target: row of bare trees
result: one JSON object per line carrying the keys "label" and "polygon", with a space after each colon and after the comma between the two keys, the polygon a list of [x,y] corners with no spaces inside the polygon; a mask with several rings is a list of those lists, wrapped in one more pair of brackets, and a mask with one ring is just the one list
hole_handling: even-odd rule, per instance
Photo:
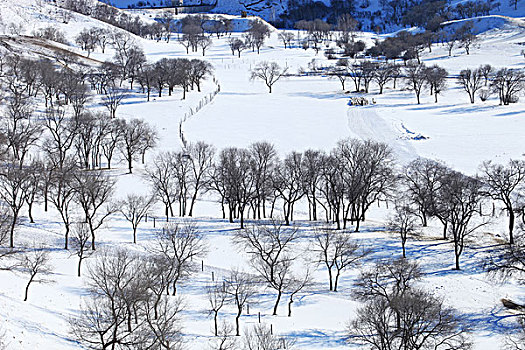
{"label": "row of bare trees", "polygon": [[159,155],[148,172],[150,181],[156,194],[165,205],[166,215],[173,213],[172,204],[179,202],[179,215],[191,215],[197,192],[211,191],[218,194],[224,219],[227,214],[231,223],[236,218],[240,219],[241,227],[244,227],[244,220],[251,212],[254,218],[261,218],[274,215],[274,208],[280,202],[282,206],[284,219],[287,225],[293,220],[295,203],[306,197],[309,205],[310,219],[317,220],[320,206],[325,212],[326,220],[337,222],[337,228],[346,228],[348,221],[355,222],[357,231],[370,206],[379,200],[383,200],[391,193],[395,181],[392,152],[385,144],[369,141],[348,140],[338,143],[337,147],[328,155],[320,151],[293,152],[280,161],[275,148],[267,142],[259,142],[252,145],[247,149],[231,148],[223,149],[216,158],[214,148],[201,142],[191,146],[187,152],[169,153]]}
{"label": "row of bare trees", "polygon": [[399,233],[403,250],[403,256],[405,256],[405,244],[409,236],[417,234],[417,221],[419,220],[424,228],[430,218],[435,218],[443,224],[443,239],[447,239],[449,233],[454,246],[455,268],[460,270],[460,258],[474,231],[488,223],[490,217],[496,216],[496,207],[486,208],[487,199],[491,200],[508,215],[508,245],[515,245],[515,235],[516,217],[520,217],[520,224],[525,226],[525,204],[524,200],[525,180],[525,162],[517,160],[512,160],[506,165],[496,164],[489,161],[483,163],[480,167],[480,174],[474,177],[465,175],[449,168],[441,163],[426,159],[416,159],[405,168],[401,176],[400,191],[394,200],[395,204],[394,213],[390,221],[389,227]]}
{"label": "row of bare trees", "polygon": [[[352,80],[356,91],[368,93],[371,83],[375,81],[381,95],[387,83],[392,82],[395,90],[397,80],[401,78],[414,93],[419,105],[421,94],[424,90],[429,89],[430,95],[434,95],[436,104],[439,96],[447,87],[448,71],[437,65],[427,66],[423,63],[417,63],[411,60],[403,67],[394,63],[378,62],[365,60],[360,62],[351,64],[345,59],[340,59],[336,65],[329,67],[329,75],[338,78],[344,91],[347,80]],[[486,101],[493,93],[498,96],[500,104],[505,105],[517,102],[525,86],[525,71],[518,69],[503,68],[496,71],[491,65],[486,64],[474,69],[462,69],[455,79],[457,84],[468,94],[471,103],[475,102],[476,94],[478,94],[481,100]],[[322,68],[314,67],[314,71],[325,72]]]}
{"label": "row of bare trees", "polygon": [[166,215],[173,214],[172,204],[179,202],[179,215],[187,215],[187,208],[193,208],[198,193],[211,191],[219,195],[224,218],[228,215],[230,223],[237,217],[244,228],[244,219],[251,214],[255,220],[274,216],[274,207],[281,203],[284,222],[288,225],[293,219],[295,205],[301,200],[307,199],[310,220],[320,220],[319,211],[324,211],[326,222],[335,222],[337,229],[346,228],[349,222],[355,225],[356,232],[372,204],[381,201],[394,202],[394,213],[390,227],[400,234],[403,250],[408,237],[415,233],[418,218],[425,227],[430,218],[434,218],[443,224],[443,238],[448,240],[449,234],[454,246],[456,270],[460,268],[460,258],[472,233],[486,223],[491,210],[485,209],[488,199],[498,202],[509,215],[509,243],[514,244],[514,227],[517,216],[523,222],[525,206],[523,195],[525,179],[525,164],[521,161],[511,161],[506,166],[488,162],[482,163],[480,176],[472,177],[453,170],[438,162],[425,159],[418,159],[409,164],[399,176],[395,169],[391,152],[385,145],[368,141],[347,140],[340,142],[330,155],[310,150],[300,153],[295,152],[279,160],[273,147],[267,143],[255,143],[248,149],[227,148],[221,151],[215,161],[214,148],[199,143],[198,148],[207,150],[204,162],[196,162],[193,153],[163,154],[158,157],[149,177],[155,191],[165,205]]}
{"label": "row of bare trees", "polygon": [[[415,94],[419,105],[421,94],[424,89],[428,88],[430,95],[434,95],[435,102],[438,103],[438,95],[442,93],[446,88],[446,81],[448,73],[445,69],[437,65],[427,66],[423,63],[409,62],[404,67],[393,63],[369,61],[365,60],[358,63],[351,63],[346,59],[340,59],[335,66],[329,67],[329,75],[338,79],[344,91],[348,79],[352,81],[357,92],[369,93],[370,89],[371,83],[375,83],[379,89],[379,94],[382,94],[386,85],[391,82],[393,90],[396,88],[398,80],[402,80]],[[314,71],[325,70],[316,67]]]}
{"label": "row of bare trees", "polygon": [[[89,71],[87,77],[93,90],[104,95],[104,103],[113,115],[121,100],[124,96],[121,88],[123,81],[129,81],[131,90],[136,80],[140,85],[143,93],[147,93],[148,102],[152,90],[156,90],[161,98],[163,89],[167,88],[170,97],[175,87],[180,87],[183,91],[183,100],[187,92],[196,88],[200,93],[202,81],[214,71],[211,64],[205,61],[196,59],[170,58],[164,58],[154,63],[148,63],[143,50],[130,35],[118,32],[113,35],[111,43],[115,51],[113,59],[96,68]],[[87,51],[89,56],[89,51],[82,43],[82,48]]]}
{"label": "row of bare trees", "polygon": [[[179,41],[184,47],[188,54],[190,49],[195,52],[200,48],[204,57],[206,51],[212,44],[212,32],[209,36],[205,33],[211,29],[206,30],[206,20],[202,19],[202,16],[189,16],[181,20],[181,28],[182,36],[179,37]],[[240,53],[246,49],[250,48],[258,53],[271,33],[269,27],[265,23],[258,19],[251,21],[249,29],[244,33],[242,38],[229,38],[228,42],[234,56],[236,51],[240,58]],[[220,22],[216,23],[210,27],[218,38],[225,33]]]}
{"label": "row of bare trees", "polygon": [[469,96],[471,104],[475,102],[476,94],[479,94],[480,100],[485,101],[489,98],[492,93],[498,96],[500,105],[507,105],[517,102],[521,93],[525,88],[525,73],[522,69],[504,68],[497,70],[487,64],[475,69],[465,69],[460,72],[457,78],[457,83]]}

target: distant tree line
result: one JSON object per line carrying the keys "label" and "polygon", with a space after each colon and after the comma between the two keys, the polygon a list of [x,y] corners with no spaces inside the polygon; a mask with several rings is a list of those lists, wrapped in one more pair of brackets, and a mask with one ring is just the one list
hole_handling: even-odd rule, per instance
{"label": "distant tree line", "polygon": [[[475,0],[452,4],[444,0],[429,1],[423,0],[415,0],[405,1],[401,0],[387,1],[379,1],[377,11],[370,10],[371,1],[332,1],[328,4],[318,1],[289,0],[287,10],[276,20],[272,24],[279,28],[292,28],[297,21],[303,20],[307,21],[324,20],[333,26],[337,23],[340,16],[349,15],[356,19],[358,28],[364,30],[384,31],[390,26],[418,26],[433,31],[439,28],[440,24],[446,21],[488,15],[491,11],[500,7],[502,3],[492,0]],[[509,4],[517,9],[518,0],[510,0]]]}

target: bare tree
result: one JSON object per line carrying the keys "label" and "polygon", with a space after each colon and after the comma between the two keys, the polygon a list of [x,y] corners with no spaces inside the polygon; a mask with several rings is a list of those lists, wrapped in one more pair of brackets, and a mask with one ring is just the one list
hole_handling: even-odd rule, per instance
{"label": "bare tree", "polygon": [[213,66],[208,62],[202,60],[196,59],[192,59],[190,62],[188,76],[189,74],[189,79],[191,83],[192,89],[194,84],[197,86],[197,91],[201,93],[201,85],[203,80],[208,76],[212,74],[213,70]]}
{"label": "bare tree", "polygon": [[392,303],[382,298],[373,299],[357,311],[357,316],[349,325],[348,334],[354,341],[368,349],[399,349],[403,348],[437,350],[457,350],[470,349],[472,345],[467,336],[468,328],[463,325],[462,319],[455,310],[444,306],[442,300],[429,293],[417,290],[411,290]]}
{"label": "bare tree", "polygon": [[261,278],[268,286],[276,291],[277,295],[273,310],[273,315],[277,315],[277,309],[288,280],[289,280],[291,272],[291,266],[296,257],[291,255],[293,242],[300,238],[297,227],[288,228],[284,227],[282,222],[274,221],[267,225],[259,225],[244,229],[236,233],[235,238],[236,243],[241,244],[252,257],[251,263]]}
{"label": "bare tree", "polygon": [[139,225],[145,218],[154,202],[152,196],[146,196],[134,194],[128,194],[125,199],[121,200],[117,202],[118,211],[122,214],[127,221],[131,223],[133,232],[133,243],[136,243],[137,239],[137,229]]}
{"label": "bare tree", "polygon": [[491,84],[492,89],[497,92],[500,100],[500,104],[507,105],[514,103],[518,101],[519,95],[523,90],[525,86],[525,73],[521,70],[504,68],[497,71],[494,75]]}
{"label": "bare tree", "polygon": [[212,46],[213,42],[211,38],[207,36],[203,35],[199,36],[199,37],[197,41],[197,45],[202,49],[202,55],[205,56],[205,53],[208,48]]}
{"label": "bare tree", "polygon": [[[182,330],[180,314],[182,310],[182,299],[170,297],[162,292],[167,288],[167,282],[164,278],[159,278],[162,273],[162,262],[159,266],[156,263],[141,267],[145,271],[142,273],[148,276],[145,278],[147,289],[144,307],[144,314],[147,327],[143,328],[140,335],[144,342],[151,342],[151,348],[182,350],[183,340],[181,333]],[[153,274],[148,273],[151,267],[153,267]],[[159,262],[158,258],[153,261]]]}
{"label": "bare tree", "polygon": [[418,264],[407,259],[399,258],[379,261],[371,268],[361,271],[354,285],[353,295],[359,300],[366,301],[371,299],[381,298],[386,300],[390,303],[394,303],[395,300],[403,296],[412,288],[413,284],[422,278],[422,271]]}
{"label": "bare tree", "polygon": [[442,186],[438,195],[438,206],[446,219],[454,242],[455,266],[456,271],[460,269],[460,257],[467,243],[467,237],[480,227],[486,224],[482,219],[481,223],[472,224],[472,220],[475,216],[480,215],[480,205],[482,201],[482,182],[475,178],[472,178],[458,172],[450,171],[445,176]]}
{"label": "bare tree", "polygon": [[175,168],[171,162],[176,158],[172,152],[159,153],[151,165],[146,168],[148,182],[149,181],[152,185],[154,194],[161,200],[165,207],[165,212],[166,220],[168,220],[169,215],[173,216],[173,210],[172,206],[176,201],[177,196],[179,192],[178,182],[176,177]]}
{"label": "bare tree", "polygon": [[380,64],[378,67],[377,71],[375,72],[374,79],[378,85],[379,87],[379,94],[383,94],[384,87],[388,82],[394,79],[394,72],[397,67],[397,66],[393,64],[389,64],[385,63],[386,64]]}
{"label": "bare tree", "polygon": [[168,268],[166,272],[169,280],[172,286],[172,294],[175,295],[177,290],[177,284],[185,280],[195,272],[197,266],[196,263],[197,259],[202,258],[207,254],[208,248],[203,236],[194,223],[187,222],[182,225],[175,224],[171,224],[158,231],[157,236],[157,244],[154,251],[165,260],[165,264]]}
{"label": "bare tree", "polygon": [[395,209],[394,213],[390,218],[388,224],[389,229],[398,233],[399,233],[401,241],[403,258],[406,258],[406,252],[405,247],[408,236],[414,234],[415,230],[415,225],[416,217],[415,212],[407,202],[400,198],[395,204]]}
{"label": "bare tree", "polygon": [[96,232],[103,224],[109,215],[115,213],[115,207],[111,203],[115,185],[115,181],[99,171],[92,171],[90,172],[82,171],[74,173],[73,186],[75,193],[75,201],[80,207],[91,234],[91,244],[92,250],[95,250],[95,236]]}
{"label": "bare tree", "polygon": [[111,170],[111,162],[113,158],[115,151],[118,147],[122,141],[124,127],[123,126],[123,119],[112,119],[109,123],[106,135],[102,140],[101,143],[102,152],[107,161],[107,168]]}
{"label": "bare tree", "polygon": [[434,94],[435,98],[435,103],[439,102],[437,97],[446,87],[446,80],[448,73],[446,70],[436,65],[426,68],[426,79],[429,86],[430,86],[431,94]]}
{"label": "bare tree", "polygon": [[305,268],[301,275],[295,275],[297,276],[292,275],[287,282],[286,290],[287,290],[289,294],[288,305],[288,317],[291,317],[292,313],[292,305],[294,302],[294,297],[299,293],[309,288],[312,284],[312,276],[309,268],[307,267]]}
{"label": "bare tree", "polygon": [[74,174],[79,170],[75,160],[66,157],[61,167],[55,167],[51,163],[51,175],[49,179],[49,200],[57,210],[59,213],[65,228],[65,236],[64,240],[65,244],[65,249],[68,249],[68,240],[73,212],[73,206],[75,199]]}
{"label": "bare tree", "polygon": [[10,243],[10,247],[14,248],[14,232],[19,219],[20,211],[24,204],[25,198],[24,191],[30,180],[26,170],[19,167],[19,166],[11,164],[6,164],[0,173],[0,197],[9,208],[11,212],[10,215],[11,222],[9,230]]}
{"label": "bare tree", "polygon": [[283,201],[283,212],[286,225],[289,225],[293,218],[294,205],[298,201],[305,195],[305,188],[302,171],[302,154],[297,152],[292,152],[280,163],[278,163],[273,180],[273,186],[278,197],[280,197]]}
{"label": "bare tree", "polygon": [[241,52],[245,50],[247,47],[244,41],[238,38],[229,38],[228,40],[228,44],[232,52],[232,55],[235,55],[235,52],[237,52],[239,59],[241,55]]}
{"label": "bare tree", "polygon": [[252,279],[247,274],[234,269],[229,276],[225,280],[226,292],[229,296],[229,300],[235,305],[237,311],[235,319],[236,329],[236,336],[240,336],[240,326],[239,321],[242,314],[243,310],[248,303],[253,301],[256,295],[256,289]]}
{"label": "bare tree", "polygon": [[491,73],[493,73],[494,68],[489,64],[484,64],[486,65],[481,65],[478,69],[483,77],[485,82],[484,85],[486,86],[488,85],[488,81],[491,75]]}
{"label": "bare tree", "polygon": [[26,285],[25,290],[24,297],[24,301],[27,301],[28,297],[29,288],[32,283],[42,283],[50,281],[45,277],[52,273],[52,267],[49,262],[49,253],[44,247],[40,247],[31,250],[27,252],[20,256],[20,260],[19,264],[21,272],[27,275],[29,279]]}
{"label": "bare tree", "polygon": [[208,187],[209,178],[209,174],[213,166],[213,159],[215,152],[215,148],[212,146],[201,141],[196,143],[190,143],[187,148],[191,169],[191,185],[192,191],[188,216],[193,216],[193,209],[199,193]]}
{"label": "bare tree", "polygon": [[87,56],[89,57],[91,53],[95,50],[98,40],[97,32],[90,29],[84,29],[75,37],[75,41],[81,48],[81,49],[87,52]]}
{"label": "bare tree", "polygon": [[250,329],[246,331],[243,350],[262,350],[285,349],[294,349],[295,341],[294,339],[282,337],[273,334],[273,332],[270,327],[264,324],[256,324]]}
{"label": "bare tree", "polygon": [[448,56],[450,57],[452,53],[453,48],[457,46],[458,42],[458,39],[454,32],[448,35],[446,39],[445,45],[447,48],[448,52]]}
{"label": "bare tree", "polygon": [[339,81],[341,85],[343,92],[345,89],[345,83],[350,75],[347,68],[347,64],[346,60],[339,60],[335,66],[331,68],[329,73],[331,77],[336,77]]}
{"label": "bare tree", "polygon": [[167,44],[168,43],[170,39],[173,22],[174,21],[173,14],[169,11],[164,11],[158,19],[159,23],[162,24],[166,39]]}
{"label": "bare tree", "polygon": [[70,320],[72,336],[83,345],[90,348],[139,348],[180,349],[181,342],[179,314],[181,309],[178,299],[169,300],[166,296],[154,306],[157,300],[155,295],[150,294],[151,286],[144,260],[126,250],[121,249],[115,250],[103,249],[97,256],[96,260],[89,267],[87,279],[89,293],[84,300],[79,316],[75,317]]}
{"label": "bare tree", "polygon": [[82,262],[89,257],[90,257],[93,251],[90,248],[89,241],[91,237],[90,231],[88,226],[84,223],[77,223],[73,228],[72,242],[71,243],[74,253],[78,258],[77,274],[80,278],[81,272]]}
{"label": "bare tree", "polygon": [[508,334],[506,341],[506,349],[511,350],[524,350],[525,348],[523,344],[525,344],[525,316],[521,316],[518,320],[518,326],[516,331]]}
{"label": "bare tree", "polygon": [[133,119],[128,122],[122,122],[122,135],[121,142],[119,146],[120,151],[128,163],[128,168],[130,175],[132,172],[132,163],[137,157],[145,152],[144,146],[148,141],[152,139],[154,140],[155,130],[150,127],[144,120],[138,119]]}
{"label": "bare tree", "polygon": [[251,22],[251,25],[249,29],[246,34],[250,37],[250,41],[257,50],[258,55],[260,53],[260,49],[265,42],[266,38],[270,36],[270,30],[267,25],[263,22],[258,19]]}
{"label": "bare tree", "polygon": [[320,201],[320,191],[319,189],[322,183],[322,173],[326,156],[323,152],[309,149],[304,152],[302,165],[303,169],[302,172],[304,179],[305,194],[307,198],[309,209],[309,219],[316,221],[318,218],[318,204],[322,207],[327,207],[322,203]]}
{"label": "bare tree", "polygon": [[473,22],[469,21],[456,30],[455,36],[458,38],[460,45],[464,48],[467,55],[471,54],[470,53],[470,49],[474,43],[478,40],[476,35],[473,32]]}
{"label": "bare tree", "polygon": [[510,160],[507,165],[494,164],[490,161],[484,162],[481,166],[481,170],[483,174],[483,180],[486,194],[494,200],[502,202],[509,217],[509,243],[514,244],[514,236],[513,234],[515,222],[515,216],[517,209],[517,201],[523,185],[525,184],[525,162],[518,160]]}
{"label": "bare tree", "polygon": [[327,269],[329,278],[329,290],[337,293],[338,284],[341,273],[347,269],[354,267],[359,266],[360,260],[370,253],[361,247],[358,243],[354,242],[349,233],[347,232],[336,231],[329,228],[322,228],[317,230],[313,241],[314,247],[315,260],[319,263],[324,265]]}
{"label": "bare tree", "polygon": [[74,146],[75,146],[77,155],[81,164],[85,169],[89,169],[91,164],[93,151],[94,147],[94,141],[96,138],[97,121],[98,117],[97,115],[90,113],[83,113],[76,117],[76,121],[78,129],[78,133],[76,137],[74,137]]}
{"label": "bare tree", "polygon": [[236,337],[232,336],[233,330],[233,326],[226,322],[222,322],[220,329],[216,338],[212,342],[211,349],[216,350],[233,350],[237,349],[237,344]]}
{"label": "bare tree", "polygon": [[32,213],[33,205],[41,200],[41,195],[43,187],[43,180],[41,175],[44,169],[44,164],[40,160],[36,159],[30,163],[26,169],[28,179],[27,184],[23,190],[25,199],[28,209],[28,215],[30,223],[34,223],[33,212]]}
{"label": "bare tree", "polygon": [[359,64],[360,66],[359,70],[360,68],[361,73],[360,75],[362,80],[365,91],[365,93],[369,93],[369,88],[371,81],[375,78],[377,70],[378,70],[378,64],[374,62],[368,61],[363,61]]}
{"label": "bare tree", "polygon": [[409,63],[405,69],[405,77],[406,81],[412,88],[415,94],[417,99],[417,103],[420,104],[420,95],[423,88],[427,83],[427,81],[425,78],[425,74],[426,68],[424,64]]}
{"label": "bare tree", "polygon": [[251,80],[259,79],[264,81],[264,82],[268,88],[270,94],[272,91],[272,87],[280,78],[286,74],[288,68],[281,68],[276,62],[271,62],[263,61],[253,68],[251,72]]}
{"label": "bare tree", "polygon": [[255,194],[255,183],[256,179],[253,172],[253,160],[249,151],[245,149],[240,149],[231,147],[222,150],[219,155],[219,160],[215,167],[215,171],[212,177],[212,185],[214,190],[220,193],[222,197],[222,201],[227,203],[229,208],[229,221],[233,223],[234,214],[240,216],[240,223],[241,229],[244,228],[244,219],[247,206],[252,202]]}
{"label": "bare tree", "polygon": [[[380,200],[384,200],[390,196],[393,190],[396,179],[394,175],[394,157],[391,149],[387,144],[371,141],[362,141],[354,139],[347,139],[339,142],[333,152],[336,162],[336,185],[333,205],[342,205],[342,209],[336,210],[341,212],[344,222],[343,228],[346,228],[348,218],[355,226],[355,232],[359,231],[361,221],[366,220],[366,214],[372,204]],[[339,216],[335,218],[339,229]]]}
{"label": "bare tree", "polygon": [[295,35],[291,32],[285,32],[281,31],[278,36],[279,36],[279,38],[283,43],[285,49],[287,48],[291,48],[291,43],[295,37]]}
{"label": "bare tree", "polygon": [[56,161],[58,168],[63,167],[66,158],[74,143],[74,140],[77,134],[77,129],[76,118],[68,118],[64,110],[60,109],[47,109],[45,117],[44,125],[49,135],[43,143],[42,147],[47,155],[51,158]]}
{"label": "bare tree", "polygon": [[437,196],[438,191],[442,184],[443,178],[448,169],[440,163],[435,161],[423,158],[417,158],[405,167],[403,175],[403,190],[412,204],[417,207],[417,214],[421,219],[423,227],[426,227],[429,218],[436,215]]}
{"label": "bare tree", "polygon": [[272,197],[274,197],[273,180],[277,163],[277,153],[274,146],[267,142],[256,142],[250,145],[249,150],[253,159],[252,168],[254,179],[254,192],[255,198],[251,208],[254,210],[254,218],[266,217],[266,202]]}
{"label": "bare tree", "polygon": [[224,283],[218,283],[211,285],[206,288],[209,304],[209,315],[213,315],[214,321],[214,334],[217,338],[219,335],[218,314],[223,307],[226,303],[228,298],[225,287]]}
{"label": "bare tree", "polygon": [[112,118],[115,118],[117,109],[120,105],[125,97],[125,91],[122,89],[114,85],[109,85],[105,91],[105,95],[102,98],[102,105],[107,108]]}
{"label": "bare tree", "polygon": [[9,210],[4,203],[2,204],[0,215],[0,270],[11,270],[16,267],[17,263],[12,263],[11,257],[15,257],[19,250],[12,248],[7,248],[7,243],[9,242],[10,234],[10,229],[12,221],[9,214],[8,215]]}
{"label": "bare tree", "polygon": [[459,75],[457,78],[457,82],[468,94],[470,98],[470,102],[473,103],[475,102],[475,95],[478,90],[482,88],[482,80],[483,74],[477,69],[472,70],[470,69],[465,69],[460,71]]}

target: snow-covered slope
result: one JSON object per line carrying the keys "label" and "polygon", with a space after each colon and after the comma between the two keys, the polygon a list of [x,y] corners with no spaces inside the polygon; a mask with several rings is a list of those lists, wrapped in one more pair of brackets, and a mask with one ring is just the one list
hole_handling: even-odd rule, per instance
{"label": "snow-covered slope", "polygon": [[[123,9],[130,8],[164,7],[169,6],[173,3],[177,5],[181,3],[188,6],[197,5],[208,4],[213,7],[212,12],[234,15],[241,15],[241,12],[245,11],[250,15],[257,15],[269,21],[273,21],[278,20],[280,15],[284,13],[288,10],[288,0],[255,0],[251,1],[243,0],[184,0],[180,1],[162,0],[99,0]],[[364,22],[366,27],[370,29],[370,23],[369,19],[372,14],[376,19],[381,17],[381,13],[386,14],[387,12],[381,0],[366,0],[355,3],[355,16]],[[525,17],[525,5],[522,0],[518,0],[517,9],[508,1],[501,1],[498,6],[493,8],[490,12],[491,15],[501,15],[516,18]],[[449,6],[452,10],[459,4],[465,4],[473,1],[467,0],[449,0]],[[330,0],[324,0],[319,2],[321,2],[330,7]],[[204,7],[208,11],[209,7]],[[365,21],[364,17],[368,17]],[[381,23],[381,21],[375,23]]]}
{"label": "snow-covered slope", "polygon": [[[193,90],[184,101],[180,88],[172,96],[154,97],[149,103],[138,89],[127,97],[117,111],[119,118],[143,118],[159,131],[159,147],[147,156],[146,165],[137,165],[136,174],[129,175],[121,162],[110,174],[118,181],[116,197],[121,198],[130,193],[145,193],[150,190],[142,177],[155,152],[180,149],[179,127],[189,141],[203,140],[220,148],[230,146],[246,147],[254,141],[267,140],[274,143],[281,157],[292,150],[319,149],[328,152],[341,138],[354,137],[387,142],[395,151],[400,164],[419,156],[442,160],[456,169],[473,174],[482,160],[490,159],[505,163],[509,158],[524,159],[525,105],[524,100],[509,106],[499,106],[496,97],[472,105],[463,91],[451,80],[437,103],[425,92],[421,105],[415,104],[413,93],[405,88],[393,90],[390,84],[381,96],[373,83],[368,97],[377,103],[366,107],[348,106],[349,94],[342,90],[338,81],[325,76],[300,76],[295,74],[314,60],[319,65],[333,64],[321,54],[299,48],[284,49],[275,32],[258,55],[248,50],[242,53],[241,58],[231,55],[226,38],[216,39],[204,58],[200,53],[187,53],[177,41],[156,42],[135,38],[143,47],[150,63],[167,56],[205,59],[213,65],[216,82],[205,81],[201,94]],[[61,249],[64,231],[57,213],[51,209],[47,212],[37,204],[34,224],[29,223],[24,212],[16,243],[34,246],[43,243],[50,252],[53,266],[52,283],[32,285],[28,302],[22,302],[26,276],[0,270],[0,328],[5,330],[10,349],[81,349],[69,333],[69,318],[77,314],[82,297],[86,293],[85,278],[76,278],[76,257]],[[505,231],[506,216],[502,214],[476,236],[465,251],[463,271],[452,271],[453,255],[451,244],[439,239],[442,225],[432,220],[421,237],[407,242],[407,256],[420,262],[425,273],[421,285],[465,314],[466,321],[471,325],[475,350],[494,350],[500,348],[513,316],[501,306],[500,298],[525,301],[524,289],[511,281],[500,284],[488,278],[481,268],[492,245]],[[349,349],[344,339],[347,324],[360,304],[352,300],[352,284],[359,271],[355,268],[343,275],[339,293],[327,292],[326,270],[318,266],[314,273],[315,287],[296,298],[293,317],[285,317],[283,303],[278,316],[272,316],[270,310],[274,295],[271,290],[261,290],[259,303],[240,319],[244,328],[258,323],[256,314],[261,311],[263,323],[272,324],[276,333],[297,338],[297,349]],[[197,203],[195,219],[205,234],[211,251],[204,261],[204,269],[178,290],[184,299],[183,332],[186,347],[190,350],[207,349],[210,341],[212,322],[207,316],[206,285],[210,283],[213,271],[215,279],[225,277],[231,268],[248,267],[249,257],[232,243],[232,235],[239,227],[221,219],[218,200],[210,193]],[[459,48],[449,57],[444,46],[434,45],[431,53],[425,52],[421,57],[427,65],[438,64],[454,75],[464,68],[490,64],[496,67],[525,68],[525,58],[520,54],[525,40],[525,30],[507,20],[502,26],[498,17],[480,20],[483,26],[478,44],[467,57]],[[62,23],[55,7],[32,0],[9,0],[0,2],[5,32],[11,22],[24,24],[23,34],[48,25],[58,26],[71,40],[84,27],[107,25],[80,15],[74,15],[69,23]],[[361,232],[353,236],[374,251],[367,262],[401,254],[398,237],[384,230],[389,210],[383,206],[373,208]],[[119,247],[141,252],[153,240],[155,229],[152,219],[138,227],[138,245],[131,244],[131,229],[122,216],[115,214],[100,231],[100,246]],[[262,82],[249,80],[249,70],[262,61],[276,61],[293,75],[277,82],[271,95]],[[305,233],[310,233],[306,221],[308,213],[304,205],[298,205],[296,221]],[[31,39],[9,35],[6,39],[23,49]],[[221,320],[233,322],[234,309],[228,306],[221,314]],[[218,84],[221,91],[197,113],[192,112],[215,91]],[[104,54],[97,52],[91,56],[100,61],[111,59],[114,52],[110,49]],[[361,32],[357,38],[371,43],[376,36]],[[297,248],[307,257],[310,247],[304,240]],[[150,213],[159,219],[163,215],[159,205]],[[424,135],[425,139],[416,140],[411,133]],[[91,108],[100,108],[94,100]],[[346,90],[353,89],[349,80]]]}

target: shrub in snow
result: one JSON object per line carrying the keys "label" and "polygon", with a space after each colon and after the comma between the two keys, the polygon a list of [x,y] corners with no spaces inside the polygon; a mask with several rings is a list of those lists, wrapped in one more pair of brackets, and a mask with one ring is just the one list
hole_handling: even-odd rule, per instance
{"label": "shrub in snow", "polygon": [[482,102],[486,101],[489,98],[491,93],[489,89],[484,89],[486,88],[479,90],[479,96]]}

